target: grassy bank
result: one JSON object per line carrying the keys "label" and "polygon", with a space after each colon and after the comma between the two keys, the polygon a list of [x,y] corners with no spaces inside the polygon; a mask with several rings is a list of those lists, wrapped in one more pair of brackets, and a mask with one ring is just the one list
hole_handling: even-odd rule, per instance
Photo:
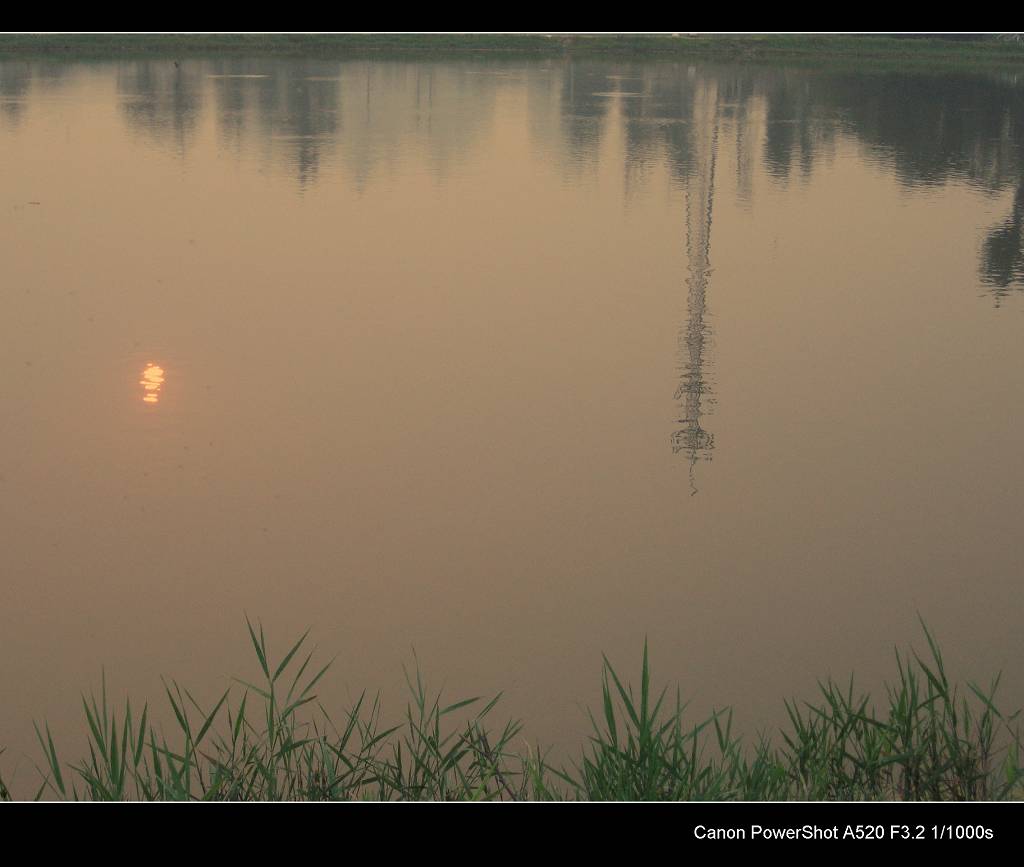
{"label": "grassy bank", "polygon": [[882,36],[756,35],[732,36],[549,36],[484,34],[446,35],[405,34],[259,35],[195,35],[191,34],[135,35],[130,34],[42,35],[0,35],[0,56],[48,56],[96,58],[145,55],[187,56],[220,54],[331,57],[370,55],[404,55],[495,54],[532,56],[597,55],[673,58],[700,57],[765,61],[810,58],[911,62],[1012,63],[1024,61],[1024,46],[1015,41],[991,37],[965,38],[903,38]]}
{"label": "grassy bank", "polygon": [[[37,727],[42,755],[38,790],[20,797],[102,800],[550,800],[983,800],[1024,798],[1024,770],[1017,716],[1003,714],[994,703],[998,677],[987,689],[950,683],[939,649],[926,629],[927,655],[896,655],[896,676],[879,706],[847,685],[823,681],[815,701],[786,703],[790,724],[773,738],[746,744],[732,730],[732,711],[722,711],[691,723],[678,695],[654,691],[645,647],[637,689],[627,684],[605,659],[602,676],[603,704],[592,717],[588,742],[571,764],[555,767],[537,750],[520,746],[520,723],[492,724],[499,698],[446,702],[427,690],[418,672],[406,674],[411,696],[403,718],[387,725],[379,702],[362,697],[339,718],[320,705],[314,692],[331,665],[318,667],[299,641],[278,660],[271,659],[261,627],[248,629],[264,680],[256,685],[240,681],[211,707],[202,707],[186,688],[167,683],[165,696],[178,728],[171,738],[150,725],[148,707],[115,709],[108,705],[105,682],[99,695],[83,700],[90,756],[66,764],[46,725]],[[11,797],[0,778],[0,798]]]}

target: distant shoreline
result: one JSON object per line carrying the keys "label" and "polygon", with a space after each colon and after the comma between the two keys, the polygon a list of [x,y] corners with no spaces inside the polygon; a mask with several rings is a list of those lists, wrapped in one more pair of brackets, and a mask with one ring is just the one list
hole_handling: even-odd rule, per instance
{"label": "distant shoreline", "polygon": [[356,56],[392,55],[603,56],[670,59],[705,58],[737,61],[820,60],[908,63],[1018,64],[1024,62],[1024,43],[990,36],[913,37],[824,35],[662,36],[603,36],[368,34],[301,35],[289,34],[248,35],[138,34],[0,34],[0,59],[16,57],[108,58],[153,55],[181,57],[232,54],[333,59]]}

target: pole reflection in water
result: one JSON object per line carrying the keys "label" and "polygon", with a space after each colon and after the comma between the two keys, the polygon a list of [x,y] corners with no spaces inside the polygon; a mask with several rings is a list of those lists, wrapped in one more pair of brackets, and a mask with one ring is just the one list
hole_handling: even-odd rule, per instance
{"label": "pole reflection in water", "polygon": [[143,386],[143,402],[150,404],[156,404],[159,400],[159,395],[165,379],[164,370],[161,366],[152,363],[148,363],[142,374],[139,384]]}
{"label": "pole reflection in water", "polygon": [[710,272],[710,241],[718,131],[717,90],[712,83],[701,88],[695,101],[693,123],[693,164],[686,181],[688,321],[680,336],[682,373],[675,397],[679,402],[681,414],[677,421],[683,425],[672,436],[673,453],[683,452],[689,457],[691,496],[697,493],[695,470],[698,460],[710,460],[714,444],[714,435],[703,428],[701,421],[707,410],[706,404],[711,398],[711,389],[706,376],[704,353],[709,334],[706,322],[706,294]]}

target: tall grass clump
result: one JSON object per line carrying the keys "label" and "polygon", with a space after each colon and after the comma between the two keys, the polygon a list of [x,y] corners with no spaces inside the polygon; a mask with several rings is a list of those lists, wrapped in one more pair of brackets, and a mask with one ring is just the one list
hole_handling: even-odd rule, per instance
{"label": "tall grass clump", "polygon": [[927,626],[921,623],[929,650],[928,656],[896,654],[898,679],[886,687],[886,708],[878,715],[868,696],[855,694],[852,681],[844,688],[832,681],[819,684],[820,699],[815,703],[786,702],[792,730],[782,733],[787,747],[779,753],[801,795],[815,799],[956,800],[999,800],[1024,795],[1020,748],[1019,711],[1007,717],[994,704],[1000,678],[995,676],[986,690],[970,683],[965,691],[949,681],[941,652]]}
{"label": "tall grass clump", "polygon": [[[108,701],[105,675],[98,693],[83,698],[88,754],[74,763],[62,762],[48,725],[35,728],[43,756],[36,798],[80,800],[554,800],[999,800],[1024,798],[1024,775],[1018,714],[1005,715],[995,704],[998,676],[985,688],[951,684],[939,646],[923,623],[927,655],[896,653],[896,679],[886,687],[880,707],[850,682],[821,681],[815,701],[786,701],[789,723],[772,738],[763,735],[748,745],[734,732],[730,708],[690,721],[679,691],[653,690],[646,642],[636,689],[604,658],[601,708],[590,716],[591,734],[575,759],[556,767],[523,740],[519,721],[491,724],[501,695],[447,702],[426,687],[419,665],[405,674],[410,695],[403,716],[387,725],[379,699],[360,695],[348,710],[334,718],[317,698],[316,690],[332,664],[315,665],[304,634],[278,659],[272,659],[262,627],[246,623],[261,675],[255,683],[240,680],[207,706],[174,680],[163,684],[174,730],[167,736],[152,723],[147,704],[136,710],[128,700],[119,712]],[[11,798],[0,775],[0,800]]]}
{"label": "tall grass clump", "polygon": [[454,715],[479,703],[476,698],[445,705],[428,693],[419,670],[408,680],[412,695],[403,724],[383,727],[379,699],[368,700],[364,692],[337,721],[318,700],[314,690],[332,665],[311,666],[313,653],[300,654],[307,632],[277,662],[271,659],[263,629],[246,622],[262,678],[257,684],[237,679],[240,695],[235,701],[229,688],[211,707],[204,707],[190,691],[173,681],[163,686],[177,729],[171,741],[148,722],[148,705],[135,715],[129,700],[120,716],[109,706],[104,676],[99,696],[83,697],[89,757],[68,765],[61,763],[48,725],[36,730],[44,758],[37,799],[45,796],[77,800],[220,800],[253,801],[304,800],[482,799],[527,797],[508,747],[520,728],[511,722],[495,734],[484,725],[499,696],[456,727],[448,724]]}

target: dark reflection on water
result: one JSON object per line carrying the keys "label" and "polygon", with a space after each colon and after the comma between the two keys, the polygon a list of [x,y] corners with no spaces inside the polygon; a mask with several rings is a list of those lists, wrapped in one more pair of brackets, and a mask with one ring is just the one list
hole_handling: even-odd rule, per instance
{"label": "dark reflection on water", "polygon": [[219,131],[226,142],[240,145],[252,127],[282,149],[300,187],[316,182],[319,173],[324,145],[339,131],[338,118],[342,110],[337,65],[313,61],[302,61],[269,65],[263,61],[223,60],[210,63],[207,78],[213,82]]}
{"label": "dark reflection on water", "polygon": [[[433,66],[395,63],[223,59],[206,61],[136,60],[116,65],[117,94],[127,124],[159,140],[185,146],[211,96],[219,129],[227,140],[253,131],[263,136],[319,139],[322,146],[338,144],[338,138],[358,131],[387,147],[412,130],[426,137],[460,143],[445,150],[454,157],[490,113],[501,89],[526,85],[534,112],[550,106],[555,82],[563,149],[575,164],[594,157],[608,131],[608,115],[617,100],[626,123],[626,152],[630,161],[667,158],[680,179],[688,176],[692,148],[682,126],[692,121],[695,94],[712,80],[716,90],[716,111],[746,130],[749,117],[760,107],[765,135],[760,156],[767,170],[778,178],[809,174],[817,161],[827,158],[837,134],[855,135],[907,185],[918,186],[963,179],[994,190],[1016,182],[1021,173],[1024,87],[1016,75],[858,74],[672,64],[613,64],[597,61],[546,62],[527,67],[487,60]],[[29,88],[59,85],[68,67],[64,64],[0,60],[0,110],[12,118],[23,112]],[[319,156],[313,146],[300,148],[296,181],[306,183]],[[412,109],[408,117],[395,118],[398,104]]]}
{"label": "dark reflection on water", "polygon": [[186,151],[195,132],[203,102],[202,72],[198,65],[164,61],[135,61],[119,64],[117,71],[117,91],[120,109],[131,131],[146,135],[161,144],[172,146],[181,152]]}
{"label": "dark reflection on water", "polygon": [[0,63],[0,120],[12,127],[16,125],[25,107],[24,101],[28,91],[31,78],[31,68],[29,63],[6,61]]}
{"label": "dark reflection on water", "polygon": [[828,104],[842,118],[844,127],[877,152],[877,156],[908,186],[936,185],[960,179],[994,191],[1016,182],[1021,173],[1024,123],[1024,81],[1017,81],[1015,76],[913,75],[890,74],[871,76],[829,76],[813,85],[814,101]]}
{"label": "dark reflection on water", "polygon": [[[830,159],[838,136],[853,136],[907,187],[927,187],[959,180],[993,192],[1018,187],[1024,174],[1024,87],[1017,74],[870,74],[673,64],[626,64],[586,60],[523,65],[490,60],[432,65],[394,63],[223,59],[206,61],[136,60],[116,64],[116,86],[120,109],[130,129],[186,153],[204,111],[212,106],[223,143],[240,148],[246,140],[260,141],[271,158],[287,165],[300,187],[317,182],[325,155],[345,162],[360,185],[368,182],[375,170],[415,143],[429,146],[440,168],[459,161],[488,122],[503,88],[525,86],[536,136],[561,131],[556,147],[568,172],[595,162],[609,130],[608,118],[617,103],[624,122],[624,169],[628,177],[663,159],[683,187],[707,165],[697,143],[705,141],[691,125],[729,119],[730,137],[713,145],[735,149],[740,197],[750,196],[750,177],[757,161],[778,181],[811,176],[817,162]],[[996,299],[1021,286],[1020,195],[1005,221],[993,227],[981,253],[981,276]],[[63,64],[0,60],[0,118],[11,128],[23,117],[30,89],[58,86],[68,67]],[[695,99],[709,85],[715,90],[714,106],[695,119]],[[554,111],[561,120],[556,127],[544,121]]]}
{"label": "dark reflection on water", "polygon": [[71,69],[67,64],[49,61],[0,60],[0,129],[6,127],[13,130],[26,110],[28,98],[32,87],[44,94],[60,88],[64,84]]}
{"label": "dark reflection on water", "polygon": [[562,75],[560,114],[563,143],[569,164],[580,166],[593,163],[597,158],[605,128],[611,100],[606,94],[610,87],[607,66],[594,62],[570,63]]}
{"label": "dark reflection on water", "polygon": [[991,293],[996,299],[996,304],[1008,294],[1007,290],[1015,284],[1019,289],[1024,283],[1024,182],[1020,182],[1017,188],[1010,215],[1005,221],[988,233],[982,249],[981,272],[983,281],[991,287]]}
{"label": "dark reflection on water", "polygon": [[218,129],[224,143],[240,148],[248,140],[258,140],[274,159],[286,164],[301,188],[317,181],[325,154],[335,155],[351,168],[359,184],[371,176],[378,163],[387,163],[413,136],[427,141],[440,169],[460,155],[491,112],[497,88],[506,82],[500,77],[484,75],[474,66],[431,68],[394,64],[224,59],[201,64],[166,61],[139,61],[118,65],[118,90],[127,122],[157,139],[186,149],[206,96],[212,96]]}

